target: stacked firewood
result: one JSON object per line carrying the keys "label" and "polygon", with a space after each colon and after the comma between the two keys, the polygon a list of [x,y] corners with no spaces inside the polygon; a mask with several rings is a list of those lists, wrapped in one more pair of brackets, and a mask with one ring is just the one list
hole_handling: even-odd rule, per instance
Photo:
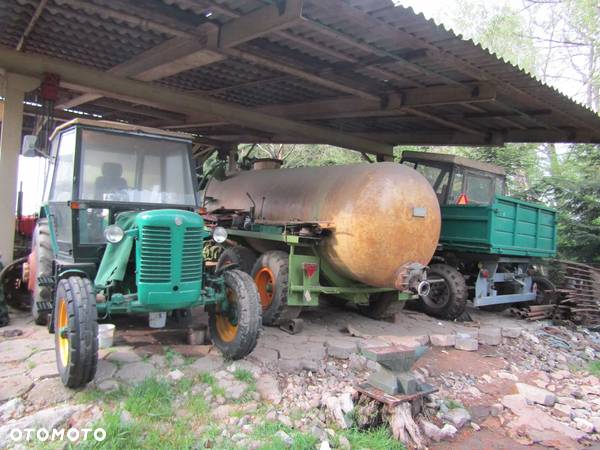
{"label": "stacked firewood", "polygon": [[560,261],[559,264],[560,269],[561,281],[557,289],[559,296],[558,306],[554,316],[555,320],[568,320],[586,326],[595,326],[600,325],[600,271],[588,265],[572,262]]}

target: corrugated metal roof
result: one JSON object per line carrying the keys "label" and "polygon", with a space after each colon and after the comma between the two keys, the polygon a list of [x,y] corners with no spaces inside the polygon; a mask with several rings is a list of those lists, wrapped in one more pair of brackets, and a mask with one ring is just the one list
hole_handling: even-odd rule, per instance
{"label": "corrugated metal roof", "polygon": [[[302,19],[239,43],[232,49],[215,48],[221,59],[151,81],[159,85],[208,97],[296,120],[392,144],[436,144],[495,145],[507,142],[600,142],[600,120],[595,113],[476,44],[459,36],[408,8],[396,6],[389,0],[304,0]],[[264,0],[49,0],[28,36],[24,35],[39,4],[38,0],[0,0],[0,44],[14,48],[23,40],[22,52],[47,55],[106,71],[114,71],[176,36],[192,39],[200,38],[202,24],[211,23],[221,27],[272,3]],[[74,104],[76,109],[142,125],[161,126],[197,133],[212,139],[232,142],[251,141],[310,142],[293,134],[275,135],[264,129],[249,129],[216,117],[196,119],[172,108],[152,108],[125,102],[103,99],[77,104],[80,93],[63,89],[61,104]],[[486,90],[494,94],[480,99],[480,92]],[[468,95],[449,95],[459,91]]]}

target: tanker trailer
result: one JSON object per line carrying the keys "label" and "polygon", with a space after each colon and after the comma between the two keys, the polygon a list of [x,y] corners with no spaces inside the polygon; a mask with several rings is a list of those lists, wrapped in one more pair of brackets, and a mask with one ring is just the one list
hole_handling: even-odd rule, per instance
{"label": "tanker trailer", "polygon": [[426,295],[429,289],[425,269],[437,246],[441,226],[440,211],[436,196],[427,180],[415,170],[392,162],[286,169],[278,169],[278,165],[256,160],[252,170],[233,171],[224,176],[211,178],[204,189],[203,204],[207,212],[207,218],[228,231],[228,245],[219,258],[217,270],[232,263],[252,275],[258,287],[263,311],[263,323],[267,325],[281,325],[294,322],[303,307],[318,306],[319,294],[331,294],[343,300],[355,303],[362,312],[379,319],[394,300],[410,300],[416,295]]}

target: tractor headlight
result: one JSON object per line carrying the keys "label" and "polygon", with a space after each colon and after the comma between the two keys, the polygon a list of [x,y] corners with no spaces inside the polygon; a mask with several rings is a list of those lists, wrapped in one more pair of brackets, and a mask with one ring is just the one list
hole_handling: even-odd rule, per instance
{"label": "tractor headlight", "polygon": [[114,244],[120,242],[124,236],[124,232],[122,228],[116,225],[111,225],[106,227],[104,231],[104,235],[106,240],[110,243]]}
{"label": "tractor headlight", "polygon": [[224,227],[220,227],[219,226],[214,228],[213,233],[213,237],[214,241],[220,244],[226,241],[228,236],[227,232]]}

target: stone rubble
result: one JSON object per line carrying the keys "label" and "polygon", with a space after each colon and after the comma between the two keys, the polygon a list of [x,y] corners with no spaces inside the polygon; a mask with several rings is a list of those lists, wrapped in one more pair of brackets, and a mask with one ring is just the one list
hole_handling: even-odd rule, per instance
{"label": "stone rubble", "polygon": [[[292,336],[267,327],[257,348],[245,361],[227,362],[214,351],[193,360],[179,356],[143,353],[129,346],[120,346],[103,352],[92,388],[109,392],[138,383],[149,375],[174,383],[204,373],[213,373],[219,393],[212,392],[206,384],[197,383],[185,395],[202,395],[209,404],[212,418],[222,424],[219,442],[235,442],[238,447],[253,449],[263,445],[251,438],[259,410],[262,420],[279,423],[284,430],[276,436],[288,447],[296,445],[289,430],[301,431],[315,437],[317,448],[351,448],[350,442],[339,431],[356,426],[356,385],[365,382],[369,375],[378,369],[378,364],[367,360],[361,352],[366,348],[394,345],[412,348],[427,345],[433,347],[415,366],[413,373],[419,381],[436,386],[440,391],[427,397],[422,412],[415,419],[425,436],[433,442],[451,440],[457,449],[461,438],[484,430],[491,431],[513,442],[529,445],[534,443],[557,448],[580,448],[600,441],[600,380],[588,371],[588,364],[600,356],[600,334],[583,329],[562,327],[489,325],[477,327],[448,328],[440,322],[426,334],[395,336],[391,324],[377,325],[381,331],[355,326],[329,325],[319,335],[312,324],[301,334]],[[60,411],[76,401],[71,390],[65,390],[50,365],[52,352],[29,345],[19,346],[2,342],[0,346],[0,360],[7,371],[0,373],[0,423],[4,424],[39,416],[48,420],[48,411]],[[77,406],[55,416],[64,422],[85,423],[103,413],[99,409]],[[235,377],[240,370],[250,372],[255,380],[251,384]],[[121,422],[126,424],[134,419],[122,408]],[[38,361],[21,372],[26,358]]]}

